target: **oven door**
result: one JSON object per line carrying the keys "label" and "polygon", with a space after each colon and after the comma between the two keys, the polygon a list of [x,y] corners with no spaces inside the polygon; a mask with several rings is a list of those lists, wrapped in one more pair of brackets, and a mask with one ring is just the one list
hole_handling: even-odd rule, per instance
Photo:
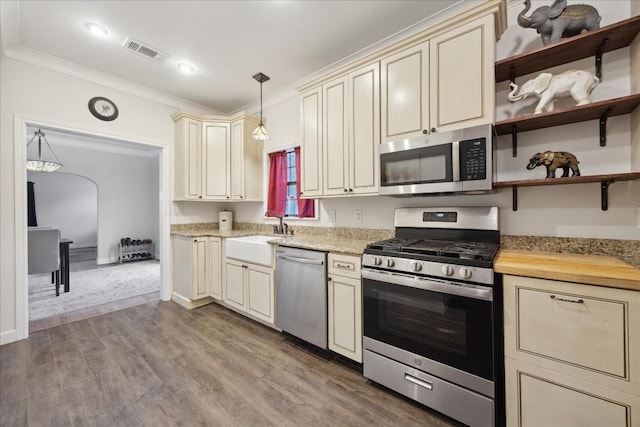
{"label": "oven door", "polygon": [[362,269],[363,287],[364,336],[391,346],[463,371],[493,382],[493,340],[492,303],[493,293],[490,287],[424,278],[402,274]]}

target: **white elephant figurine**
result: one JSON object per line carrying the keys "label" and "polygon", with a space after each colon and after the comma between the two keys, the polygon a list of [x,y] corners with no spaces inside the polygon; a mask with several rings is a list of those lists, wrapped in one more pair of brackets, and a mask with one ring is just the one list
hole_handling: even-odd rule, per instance
{"label": "white elephant figurine", "polygon": [[578,106],[591,103],[590,96],[593,89],[599,84],[600,80],[593,74],[589,72],[581,70],[570,70],[554,76],[549,73],[542,73],[535,78],[527,81],[520,87],[514,83],[509,84],[512,89],[507,98],[512,102],[516,102],[526,98],[531,95],[539,98],[539,102],[535,109],[534,114],[538,114],[544,111],[548,112],[553,111],[555,98],[570,96],[576,101]]}

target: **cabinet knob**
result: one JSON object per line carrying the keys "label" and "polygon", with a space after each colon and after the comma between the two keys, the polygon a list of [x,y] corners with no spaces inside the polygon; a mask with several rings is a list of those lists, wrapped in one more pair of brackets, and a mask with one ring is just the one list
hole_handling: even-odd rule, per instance
{"label": "cabinet knob", "polygon": [[231,196],[226,196],[227,199],[231,198],[229,197]]}
{"label": "cabinet knob", "polygon": [[427,133],[428,135],[428,130],[427,129],[423,129],[422,133],[426,135]]}
{"label": "cabinet knob", "polygon": [[327,280],[330,281],[333,279],[330,277],[329,276]]}
{"label": "cabinet knob", "polygon": [[241,199],[243,199],[243,196],[241,195],[238,197]]}
{"label": "cabinet knob", "polygon": [[348,192],[348,188],[347,190],[345,187],[344,192]]}
{"label": "cabinet knob", "polygon": [[305,194],[301,191],[300,194],[301,195]]}
{"label": "cabinet knob", "polygon": [[436,132],[436,128],[434,127],[432,127],[431,130],[432,133],[435,133]]}
{"label": "cabinet knob", "polygon": [[202,197],[203,196],[199,196],[200,200]]}
{"label": "cabinet knob", "polygon": [[353,192],[353,188],[352,190],[350,187],[349,192]]}

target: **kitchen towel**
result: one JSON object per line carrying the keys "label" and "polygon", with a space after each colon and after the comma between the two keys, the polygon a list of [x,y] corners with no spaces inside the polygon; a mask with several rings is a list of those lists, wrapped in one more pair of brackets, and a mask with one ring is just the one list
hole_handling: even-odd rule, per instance
{"label": "kitchen towel", "polygon": [[231,211],[222,211],[220,212],[219,213],[219,230],[222,231],[228,231],[232,230],[233,222],[233,212]]}

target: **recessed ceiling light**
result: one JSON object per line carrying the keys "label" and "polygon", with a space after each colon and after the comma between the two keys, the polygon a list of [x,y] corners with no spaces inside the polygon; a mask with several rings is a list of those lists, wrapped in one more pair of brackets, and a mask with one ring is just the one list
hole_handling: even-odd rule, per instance
{"label": "recessed ceiling light", "polygon": [[102,37],[106,37],[109,33],[109,31],[104,27],[98,24],[94,23],[88,23],[90,22],[86,23],[85,24],[85,28],[94,35],[97,36]]}
{"label": "recessed ceiling light", "polygon": [[178,63],[177,65],[180,71],[181,71],[186,74],[192,73],[194,71],[194,67],[189,64],[185,63]]}

